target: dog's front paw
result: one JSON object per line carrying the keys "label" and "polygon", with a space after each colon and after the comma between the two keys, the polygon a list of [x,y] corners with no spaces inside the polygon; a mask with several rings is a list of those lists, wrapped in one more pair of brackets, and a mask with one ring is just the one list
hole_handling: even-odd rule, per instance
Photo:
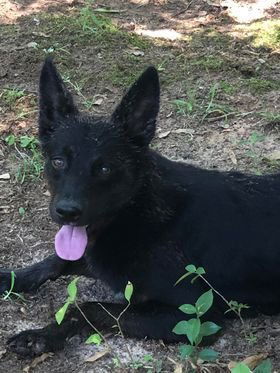
{"label": "dog's front paw", "polygon": [[39,329],[37,330],[30,330],[24,331],[10,338],[7,343],[10,350],[15,353],[23,357],[29,358],[40,355],[46,352],[53,352],[59,349],[58,345],[54,341],[55,339],[53,338],[44,331],[44,329]]}

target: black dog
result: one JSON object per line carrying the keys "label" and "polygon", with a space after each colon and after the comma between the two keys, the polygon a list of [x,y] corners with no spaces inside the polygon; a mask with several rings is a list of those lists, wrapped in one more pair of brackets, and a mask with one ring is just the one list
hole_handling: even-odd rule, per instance
{"label": "black dog", "polygon": [[[109,119],[100,119],[80,114],[64,85],[51,60],[47,59],[42,69],[40,81],[40,103],[39,134],[46,163],[46,173],[52,197],[50,211],[53,220],[62,226],[56,237],[56,254],[26,269],[16,270],[15,292],[26,292],[36,289],[48,279],[54,280],[64,274],[79,274],[100,278],[117,293],[123,292],[128,280],[134,284],[132,305],[121,319],[121,326],[125,335],[133,337],[161,338],[166,341],[180,341],[181,337],[173,333],[172,329],[178,321],[186,317],[177,309],[181,304],[194,302],[207,288],[203,282],[197,280],[193,285],[186,281],[174,286],[187,264],[194,264],[206,268],[208,281],[228,299],[249,304],[252,310],[269,313],[280,312],[280,175],[248,176],[240,173],[209,171],[169,160],[148,148],[155,133],[156,122],[159,106],[159,84],[157,72],[153,67],[148,68],[130,89]],[[66,339],[80,331],[87,323],[78,311],[73,308],[59,327],[56,323],[42,329],[24,331],[9,340],[10,347],[19,354],[29,356],[61,349]],[[88,303],[82,306],[83,311],[97,328],[111,328],[116,322],[96,303]],[[0,271],[0,291],[4,292],[10,285],[10,271]],[[214,315],[208,315],[210,320],[223,313],[224,307],[217,297],[214,302]],[[105,308],[117,316],[123,308],[123,304],[106,303]]]}

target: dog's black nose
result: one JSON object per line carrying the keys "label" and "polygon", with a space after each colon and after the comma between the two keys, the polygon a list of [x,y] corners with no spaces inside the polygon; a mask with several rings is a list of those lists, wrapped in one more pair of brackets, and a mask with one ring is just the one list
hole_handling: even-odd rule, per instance
{"label": "dog's black nose", "polygon": [[56,210],[56,212],[59,217],[60,218],[68,222],[75,222],[81,217],[82,213],[82,209],[80,205],[71,201],[63,200],[62,200],[57,203]]}

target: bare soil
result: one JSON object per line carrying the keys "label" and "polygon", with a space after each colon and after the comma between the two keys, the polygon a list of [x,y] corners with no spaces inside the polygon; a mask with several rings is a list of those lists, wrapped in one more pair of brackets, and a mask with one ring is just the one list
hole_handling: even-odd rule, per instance
{"label": "bare soil", "polygon": [[[43,179],[28,174],[23,184],[16,177],[24,149],[6,144],[5,137],[13,133],[17,137],[36,134],[37,81],[41,64],[47,54],[53,55],[78,102],[97,114],[109,114],[126,88],[147,65],[154,64],[159,68],[162,85],[162,101],[157,134],[152,146],[169,157],[182,160],[205,167],[258,173],[275,172],[279,167],[280,114],[279,109],[280,70],[279,65],[280,38],[279,7],[277,1],[265,8],[249,23],[238,23],[231,12],[233,8],[224,1],[181,1],[115,0],[88,2],[72,0],[62,1],[23,0],[19,1],[0,0],[0,189],[0,267],[21,267],[37,262],[53,252],[53,239],[57,228],[48,217],[48,193]],[[124,365],[116,368],[112,356],[107,355],[94,362],[84,362],[87,358],[95,355],[97,351],[104,351],[104,346],[85,345],[83,336],[72,338],[62,352],[47,356],[31,365],[32,361],[20,359],[6,350],[5,342],[9,336],[26,329],[43,326],[53,320],[55,312],[63,303],[69,278],[45,284],[34,294],[25,296],[25,301],[0,299],[0,372],[50,372],[55,373],[126,372],[181,372],[177,344],[165,346],[162,342],[150,341],[123,340],[119,337],[110,337],[110,341]],[[231,361],[238,361],[255,354],[264,353],[271,358],[275,372],[280,372],[280,317],[261,316],[255,319],[246,321],[246,329],[252,334],[246,339],[239,321],[230,321],[214,347],[221,355],[216,364],[203,364],[210,372],[228,372],[227,364]],[[107,299],[111,297],[109,289],[99,282],[81,279],[79,285],[79,299]],[[22,97],[8,100],[7,93],[14,89],[25,91]],[[239,0],[234,3],[250,8],[259,2]],[[95,9],[106,8],[117,11],[105,13],[105,21]],[[153,356],[154,362],[145,363],[143,357],[148,354]],[[139,366],[132,367],[127,348]],[[4,173],[10,173],[10,179],[1,179]],[[22,206],[26,210],[23,215],[18,212]]]}

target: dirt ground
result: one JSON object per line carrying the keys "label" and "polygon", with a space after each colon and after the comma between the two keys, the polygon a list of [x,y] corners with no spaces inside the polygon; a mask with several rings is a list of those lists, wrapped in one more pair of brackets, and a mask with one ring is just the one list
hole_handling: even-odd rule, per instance
{"label": "dirt ground", "polygon": [[[42,177],[36,176],[35,168],[39,161],[19,143],[8,145],[5,137],[12,134],[18,139],[36,134],[37,96],[37,84],[41,63],[48,53],[52,55],[80,106],[99,115],[108,114],[131,82],[146,66],[153,64],[159,69],[162,87],[161,111],[158,123],[158,131],[152,147],[168,156],[205,167],[227,170],[242,170],[255,173],[274,172],[279,169],[280,83],[279,53],[280,49],[280,4],[276,1],[222,1],[114,0],[103,1],[55,0],[0,0],[0,224],[0,267],[22,267],[41,260],[53,251],[53,239],[57,228],[48,217],[48,192]],[[111,337],[110,342],[121,359],[123,366],[117,367],[112,356],[106,355],[93,362],[84,361],[104,350],[104,346],[85,345],[82,337],[72,338],[63,352],[45,356],[39,361],[22,360],[6,350],[5,342],[9,336],[24,329],[40,327],[53,320],[55,311],[62,305],[66,295],[67,278],[43,285],[36,294],[26,295],[25,301],[0,299],[0,372],[18,373],[23,372],[81,373],[100,372],[179,372],[188,370],[179,358],[177,345],[164,346],[162,342],[150,341],[123,340],[119,337]],[[265,353],[270,357],[275,372],[280,372],[280,317],[262,316],[245,322],[251,338],[245,338],[239,321],[230,321],[214,347],[221,354],[217,363],[203,365],[202,372],[228,372],[227,364],[231,361],[239,361],[251,355]],[[92,299],[102,300],[110,297],[110,292],[102,283],[81,279],[79,285],[79,300]],[[22,165],[25,159],[33,164],[25,170]],[[131,352],[133,365],[127,350]]]}

